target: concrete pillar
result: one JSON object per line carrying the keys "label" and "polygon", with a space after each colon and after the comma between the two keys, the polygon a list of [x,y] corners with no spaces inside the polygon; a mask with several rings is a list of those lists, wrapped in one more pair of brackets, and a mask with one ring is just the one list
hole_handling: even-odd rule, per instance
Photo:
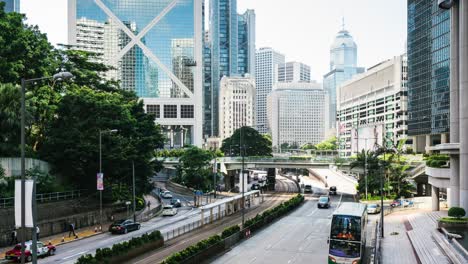
{"label": "concrete pillar", "polygon": [[204,225],[204,211],[205,210],[201,209],[201,225]]}
{"label": "concrete pillar", "polygon": [[221,210],[221,205],[218,205],[218,219],[221,219],[222,215]]}
{"label": "concrete pillar", "polygon": [[438,211],[440,210],[439,203],[439,188],[432,186],[432,196],[431,194],[432,200],[432,211]]}
{"label": "concrete pillar", "polygon": [[[450,68],[450,143],[459,143],[459,134],[460,130],[459,121],[460,116],[459,113],[459,8],[457,3],[451,9],[451,34],[450,57],[451,61]],[[450,155],[450,165],[451,169],[450,174],[450,187],[447,191],[447,200],[449,207],[460,205],[460,161],[458,155]]]}
{"label": "concrete pillar", "polygon": [[214,222],[213,221],[213,208],[210,208],[210,223]]}
{"label": "concrete pillar", "polygon": [[422,196],[423,194],[423,184],[421,183],[417,183],[417,194],[418,196]]}
{"label": "concrete pillar", "polygon": [[448,134],[446,133],[442,133],[441,136],[441,144],[444,144],[449,142],[448,139]]}
{"label": "concrete pillar", "polygon": [[432,146],[431,135],[425,135],[425,151],[426,153],[430,153],[433,152],[428,149],[428,148]]}
{"label": "concrete pillar", "polygon": [[468,102],[468,60],[467,62],[468,54],[468,1],[458,1],[460,10],[459,17],[459,38],[460,52],[459,57],[464,59],[460,59],[459,84],[459,93],[460,139],[460,206],[467,210],[468,210]]}

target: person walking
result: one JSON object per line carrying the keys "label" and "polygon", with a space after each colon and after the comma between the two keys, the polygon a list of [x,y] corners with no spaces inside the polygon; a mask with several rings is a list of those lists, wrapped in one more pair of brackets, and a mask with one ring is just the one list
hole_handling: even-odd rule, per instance
{"label": "person walking", "polygon": [[75,227],[74,223],[70,223],[69,228],[69,237],[70,237],[72,233],[75,238],[76,238],[78,237],[75,232]]}
{"label": "person walking", "polygon": [[147,204],[148,210],[150,210],[151,202],[149,200]]}
{"label": "person walking", "polygon": [[10,245],[16,245],[18,243],[17,232],[16,228],[14,227],[11,233],[11,236]]}

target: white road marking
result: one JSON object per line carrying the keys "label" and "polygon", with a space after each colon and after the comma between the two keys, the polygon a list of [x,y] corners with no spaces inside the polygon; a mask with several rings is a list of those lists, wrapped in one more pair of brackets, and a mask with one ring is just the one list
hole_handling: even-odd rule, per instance
{"label": "white road marking", "polygon": [[314,213],[315,215],[315,213],[318,209],[319,208],[315,208],[311,213],[307,215],[309,217],[313,215]]}
{"label": "white road marking", "polygon": [[254,257],[249,263],[253,263],[257,258],[258,257]]}
{"label": "white road marking", "polygon": [[78,253],[77,253],[67,257],[63,258],[63,260],[69,259],[74,257],[77,256],[81,255],[88,252],[89,251],[83,251]]}

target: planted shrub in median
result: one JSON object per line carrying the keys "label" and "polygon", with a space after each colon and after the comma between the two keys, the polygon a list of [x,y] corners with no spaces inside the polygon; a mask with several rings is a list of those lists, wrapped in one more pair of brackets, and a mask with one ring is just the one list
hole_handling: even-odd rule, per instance
{"label": "planted shrub in median", "polygon": [[451,207],[448,211],[448,216],[457,218],[461,218],[465,216],[466,214],[466,210],[465,212],[464,208],[458,207]]}
{"label": "planted shrub in median", "polygon": [[76,263],[78,264],[113,263],[120,257],[128,254],[132,251],[134,251],[150,244],[160,242],[159,247],[163,245],[163,238],[160,231],[154,231],[149,234],[145,234],[140,237],[132,238],[131,240],[116,244],[115,244],[110,248],[97,249],[94,256],[87,254],[80,257]]}
{"label": "planted shrub in median", "polygon": [[211,246],[216,244],[222,241],[221,237],[219,235],[216,235],[212,236],[207,239],[201,241],[194,245],[190,246],[183,250],[179,252],[173,254],[164,260],[161,264],[175,264],[180,263],[185,260],[205,250]]}
{"label": "planted shrub in median", "polygon": [[231,236],[236,233],[240,231],[240,227],[239,225],[235,225],[224,229],[221,235],[221,238],[224,239]]}

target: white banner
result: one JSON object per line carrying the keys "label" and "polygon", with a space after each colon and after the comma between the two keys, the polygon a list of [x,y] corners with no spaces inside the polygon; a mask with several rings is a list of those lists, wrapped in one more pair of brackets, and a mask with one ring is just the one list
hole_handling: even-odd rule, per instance
{"label": "white banner", "polygon": [[[25,226],[28,227],[33,228],[32,205],[33,183],[34,184],[33,180],[26,180],[25,183]],[[21,180],[15,180],[15,225],[17,228],[21,227]]]}
{"label": "white banner", "polygon": [[97,173],[97,190],[102,191],[104,190],[103,175],[103,173]]}

